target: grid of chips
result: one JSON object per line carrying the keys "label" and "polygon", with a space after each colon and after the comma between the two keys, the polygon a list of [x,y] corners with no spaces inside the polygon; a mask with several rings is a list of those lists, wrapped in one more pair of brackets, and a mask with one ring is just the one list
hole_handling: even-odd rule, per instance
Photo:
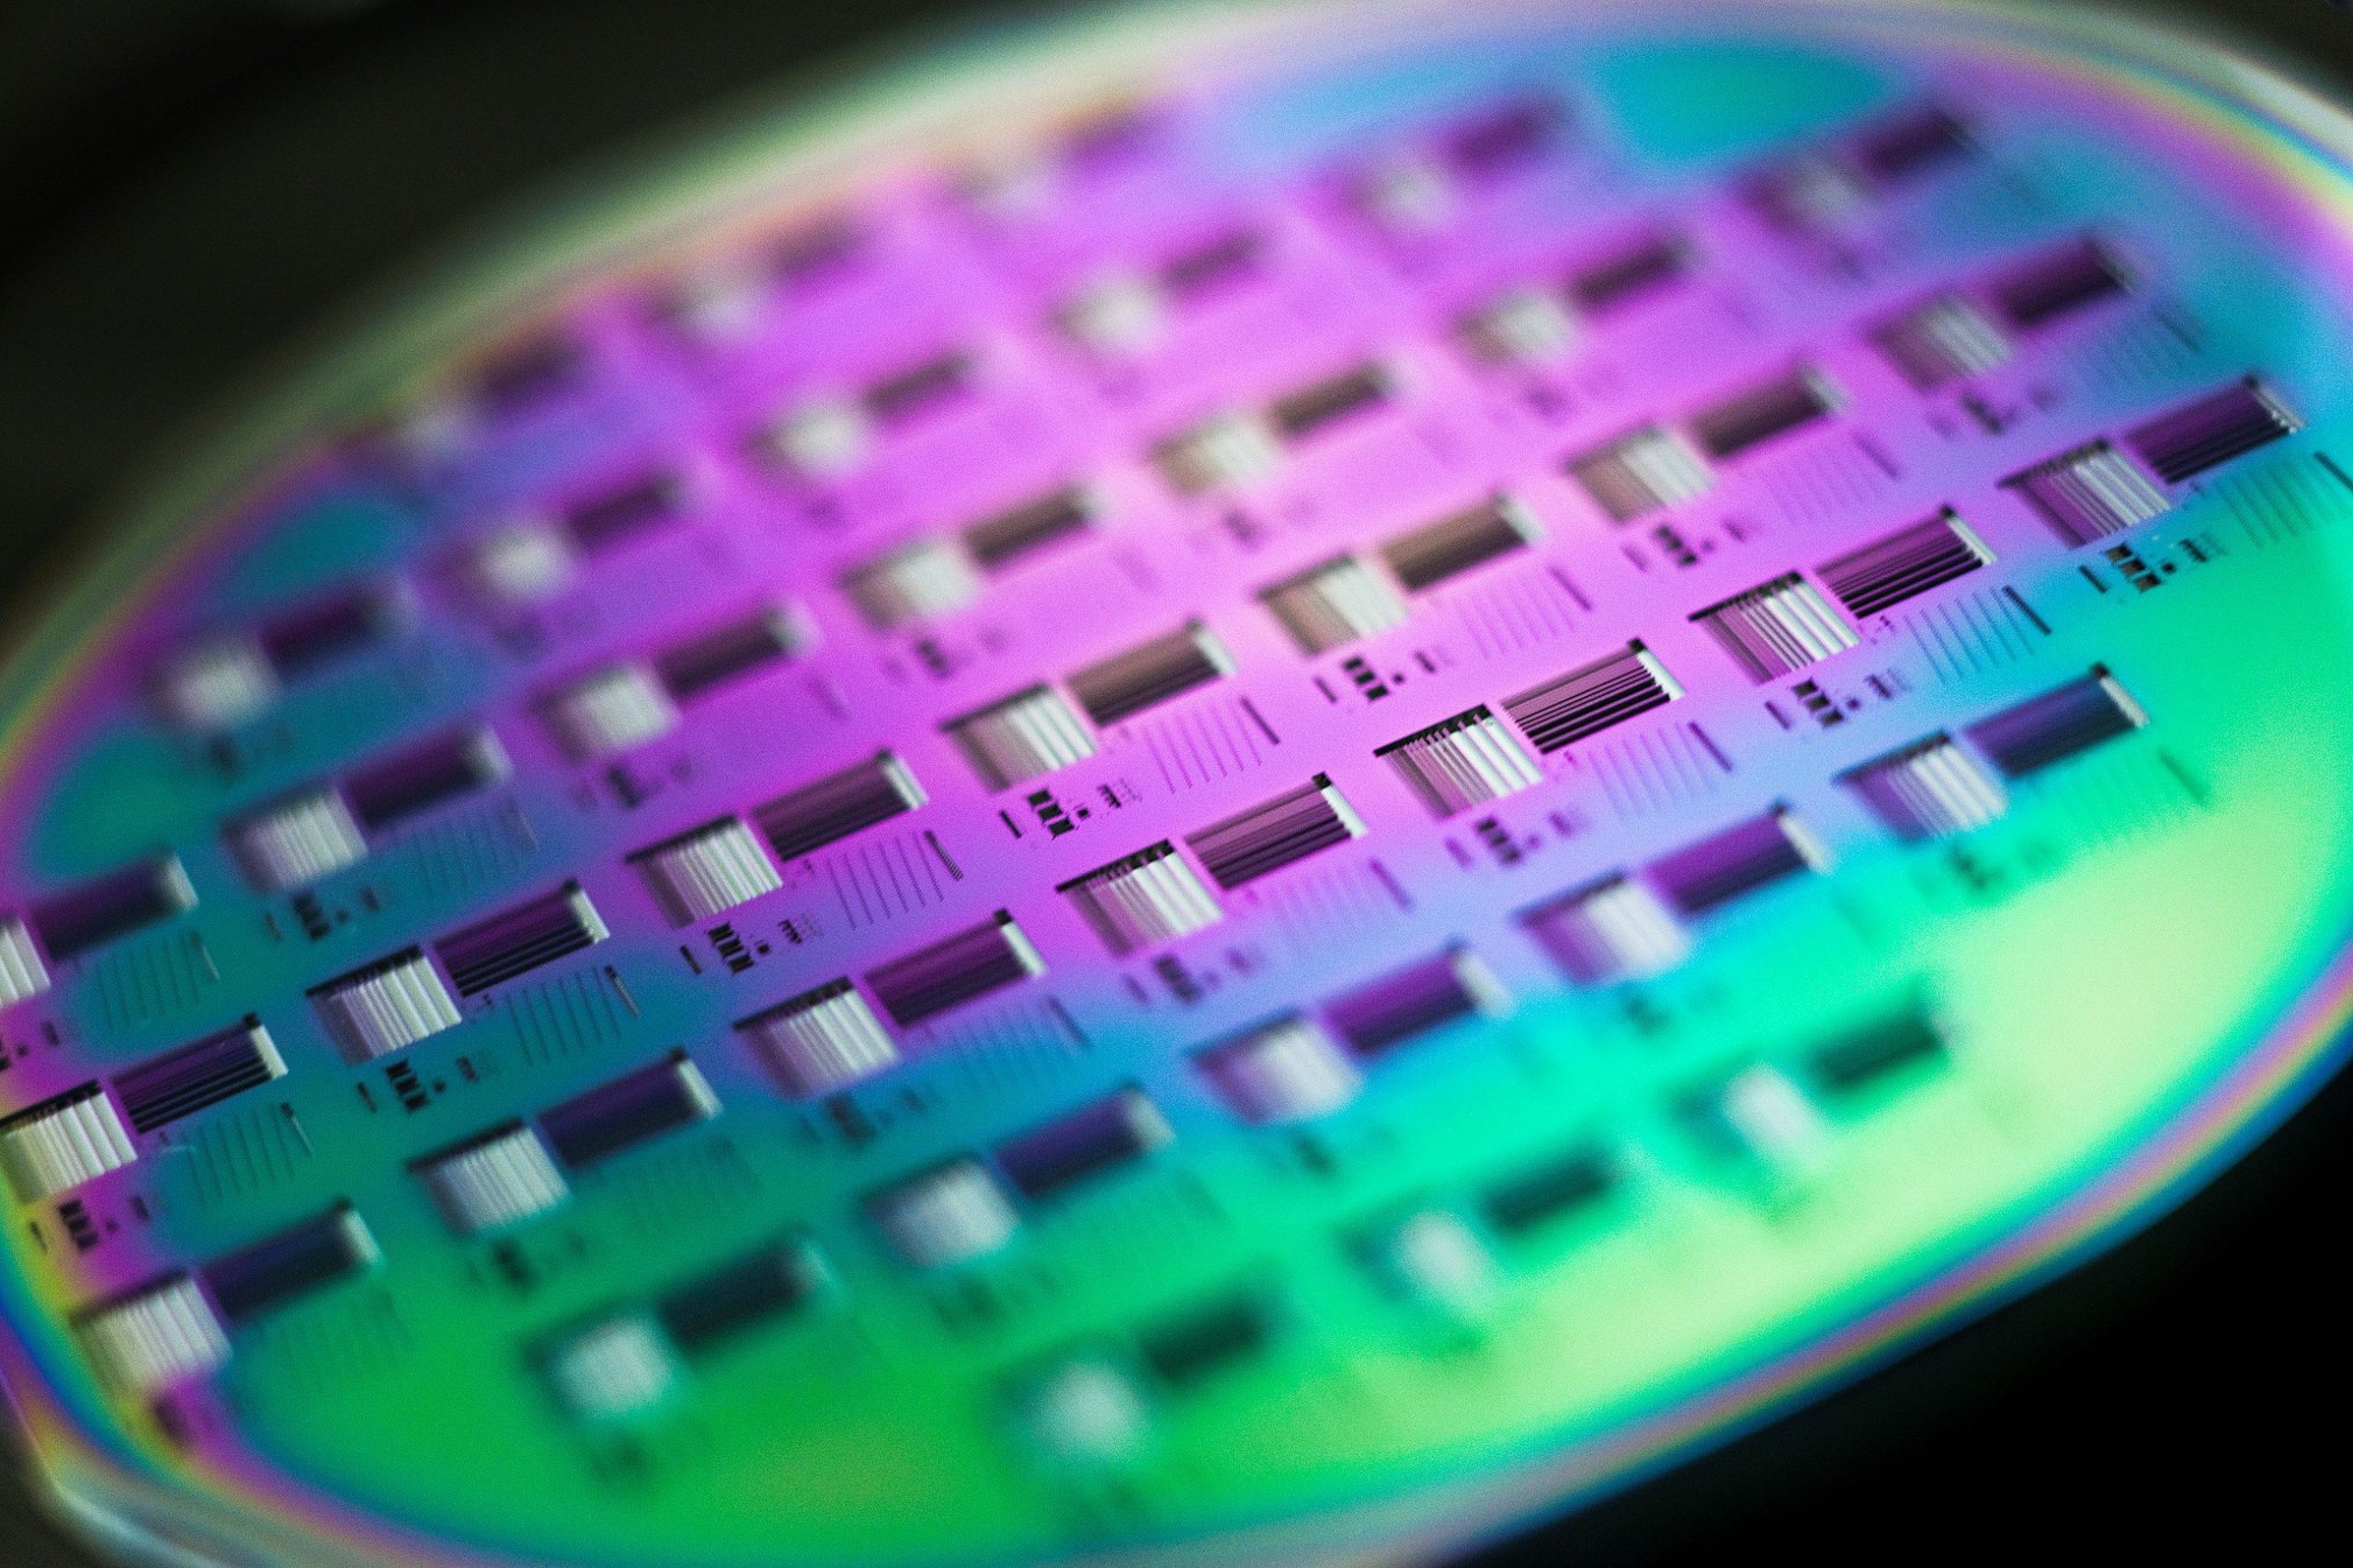
{"label": "grid of chips", "polygon": [[2347,994],[2352,630],[2353,415],[2341,369],[2353,289],[2353,130],[2301,101],[2294,144],[2234,77],[2229,116],[2183,113],[2169,77],[2210,63],[2163,39],[1858,6],[1576,13],[1405,4],[1172,14],[1033,39],[676,177],[586,240],[461,286],[324,371],[305,423],[233,437],[239,489],[149,509],[152,540],[10,665],[0,767],[0,1363],[54,1483],[127,1533],[210,1560],[444,1564],[1398,1561],[1473,1538],[1722,1431],[2117,1231],[2313,1076]]}

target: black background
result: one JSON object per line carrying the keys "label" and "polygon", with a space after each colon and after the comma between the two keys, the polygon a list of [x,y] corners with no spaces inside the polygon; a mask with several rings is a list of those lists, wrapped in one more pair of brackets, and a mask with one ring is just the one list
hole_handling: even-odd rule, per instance
{"label": "black background", "polygon": [[[769,0],[8,0],[0,6],[0,608],[17,611],[82,543],[93,512],[306,335],[521,189],[780,74],[887,48],[970,7],[909,0],[811,6]],[[1665,1564],[1801,1551],[1819,1562],[2177,1555],[2211,1534],[2238,1561],[2344,1550],[2337,1527],[2347,1464],[2347,1194],[2353,1084],[2339,1083],[2189,1204],[2097,1262],[1800,1413],[1479,1561],[1482,1568],[1557,1561]],[[2189,11],[2353,97],[2353,19],[2322,0],[2212,0]],[[0,1463],[0,1568],[76,1568],[87,1561],[46,1525]]]}

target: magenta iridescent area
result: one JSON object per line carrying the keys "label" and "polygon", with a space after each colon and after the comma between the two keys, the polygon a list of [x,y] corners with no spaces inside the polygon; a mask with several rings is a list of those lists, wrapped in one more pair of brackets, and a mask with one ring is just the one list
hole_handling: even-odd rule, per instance
{"label": "magenta iridescent area", "polygon": [[[2304,1082],[2333,1025],[2353,803],[2297,759],[2353,722],[2299,667],[2343,642],[2345,181],[2241,106],[2221,124],[2123,42],[1870,12],[1570,21],[1398,8],[1360,36],[1340,10],[1040,44],[608,211],[609,247],[549,240],[356,347],[174,494],[12,671],[0,841],[0,1170],[15,1210],[0,1358],[63,1489],[285,1561],[464,1562],[1054,1561],[1177,1541],[1207,1562],[1456,1542],[1593,1488],[1830,1376],[2115,1227]],[[2206,912],[2152,930],[2097,916],[2188,890]]]}

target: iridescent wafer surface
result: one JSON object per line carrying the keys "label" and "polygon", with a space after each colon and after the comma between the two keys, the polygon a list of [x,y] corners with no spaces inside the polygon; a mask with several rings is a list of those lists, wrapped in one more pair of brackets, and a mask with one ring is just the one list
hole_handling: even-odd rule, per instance
{"label": "iridescent wafer surface", "polygon": [[0,1365],[52,1489],[96,1530],[224,1562],[693,1565],[1415,1560],[1564,1505],[1794,1400],[2118,1235],[2288,1111],[2336,1060],[2349,994],[2353,521],[2353,125],[2256,71],[2119,25],[1906,6],[1402,6],[1152,10],[986,42],[756,127],[491,246],[277,396],[147,505],[11,662],[0,700]]}

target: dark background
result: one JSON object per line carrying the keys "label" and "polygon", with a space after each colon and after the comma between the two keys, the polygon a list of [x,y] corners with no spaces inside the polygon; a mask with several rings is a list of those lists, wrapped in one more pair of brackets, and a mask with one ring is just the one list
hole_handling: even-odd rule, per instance
{"label": "dark background", "polygon": [[[705,106],[804,67],[876,50],[972,7],[915,0],[817,6],[762,0],[0,0],[0,609],[17,609],[83,540],[94,509],[290,346],[396,271],[530,186]],[[1802,1551],[1819,1563],[2184,1553],[2200,1537],[2231,1540],[2240,1562],[2340,1544],[2353,1358],[2346,1335],[2353,1083],[2338,1083],[2209,1190],[2104,1259],[1801,1413],[1480,1561],[1479,1568],[1554,1562],[1663,1564]],[[2325,0],[2209,0],[2186,9],[2353,97],[2353,17]],[[78,1568],[88,1561],[45,1524],[0,1462],[0,1566]]]}

